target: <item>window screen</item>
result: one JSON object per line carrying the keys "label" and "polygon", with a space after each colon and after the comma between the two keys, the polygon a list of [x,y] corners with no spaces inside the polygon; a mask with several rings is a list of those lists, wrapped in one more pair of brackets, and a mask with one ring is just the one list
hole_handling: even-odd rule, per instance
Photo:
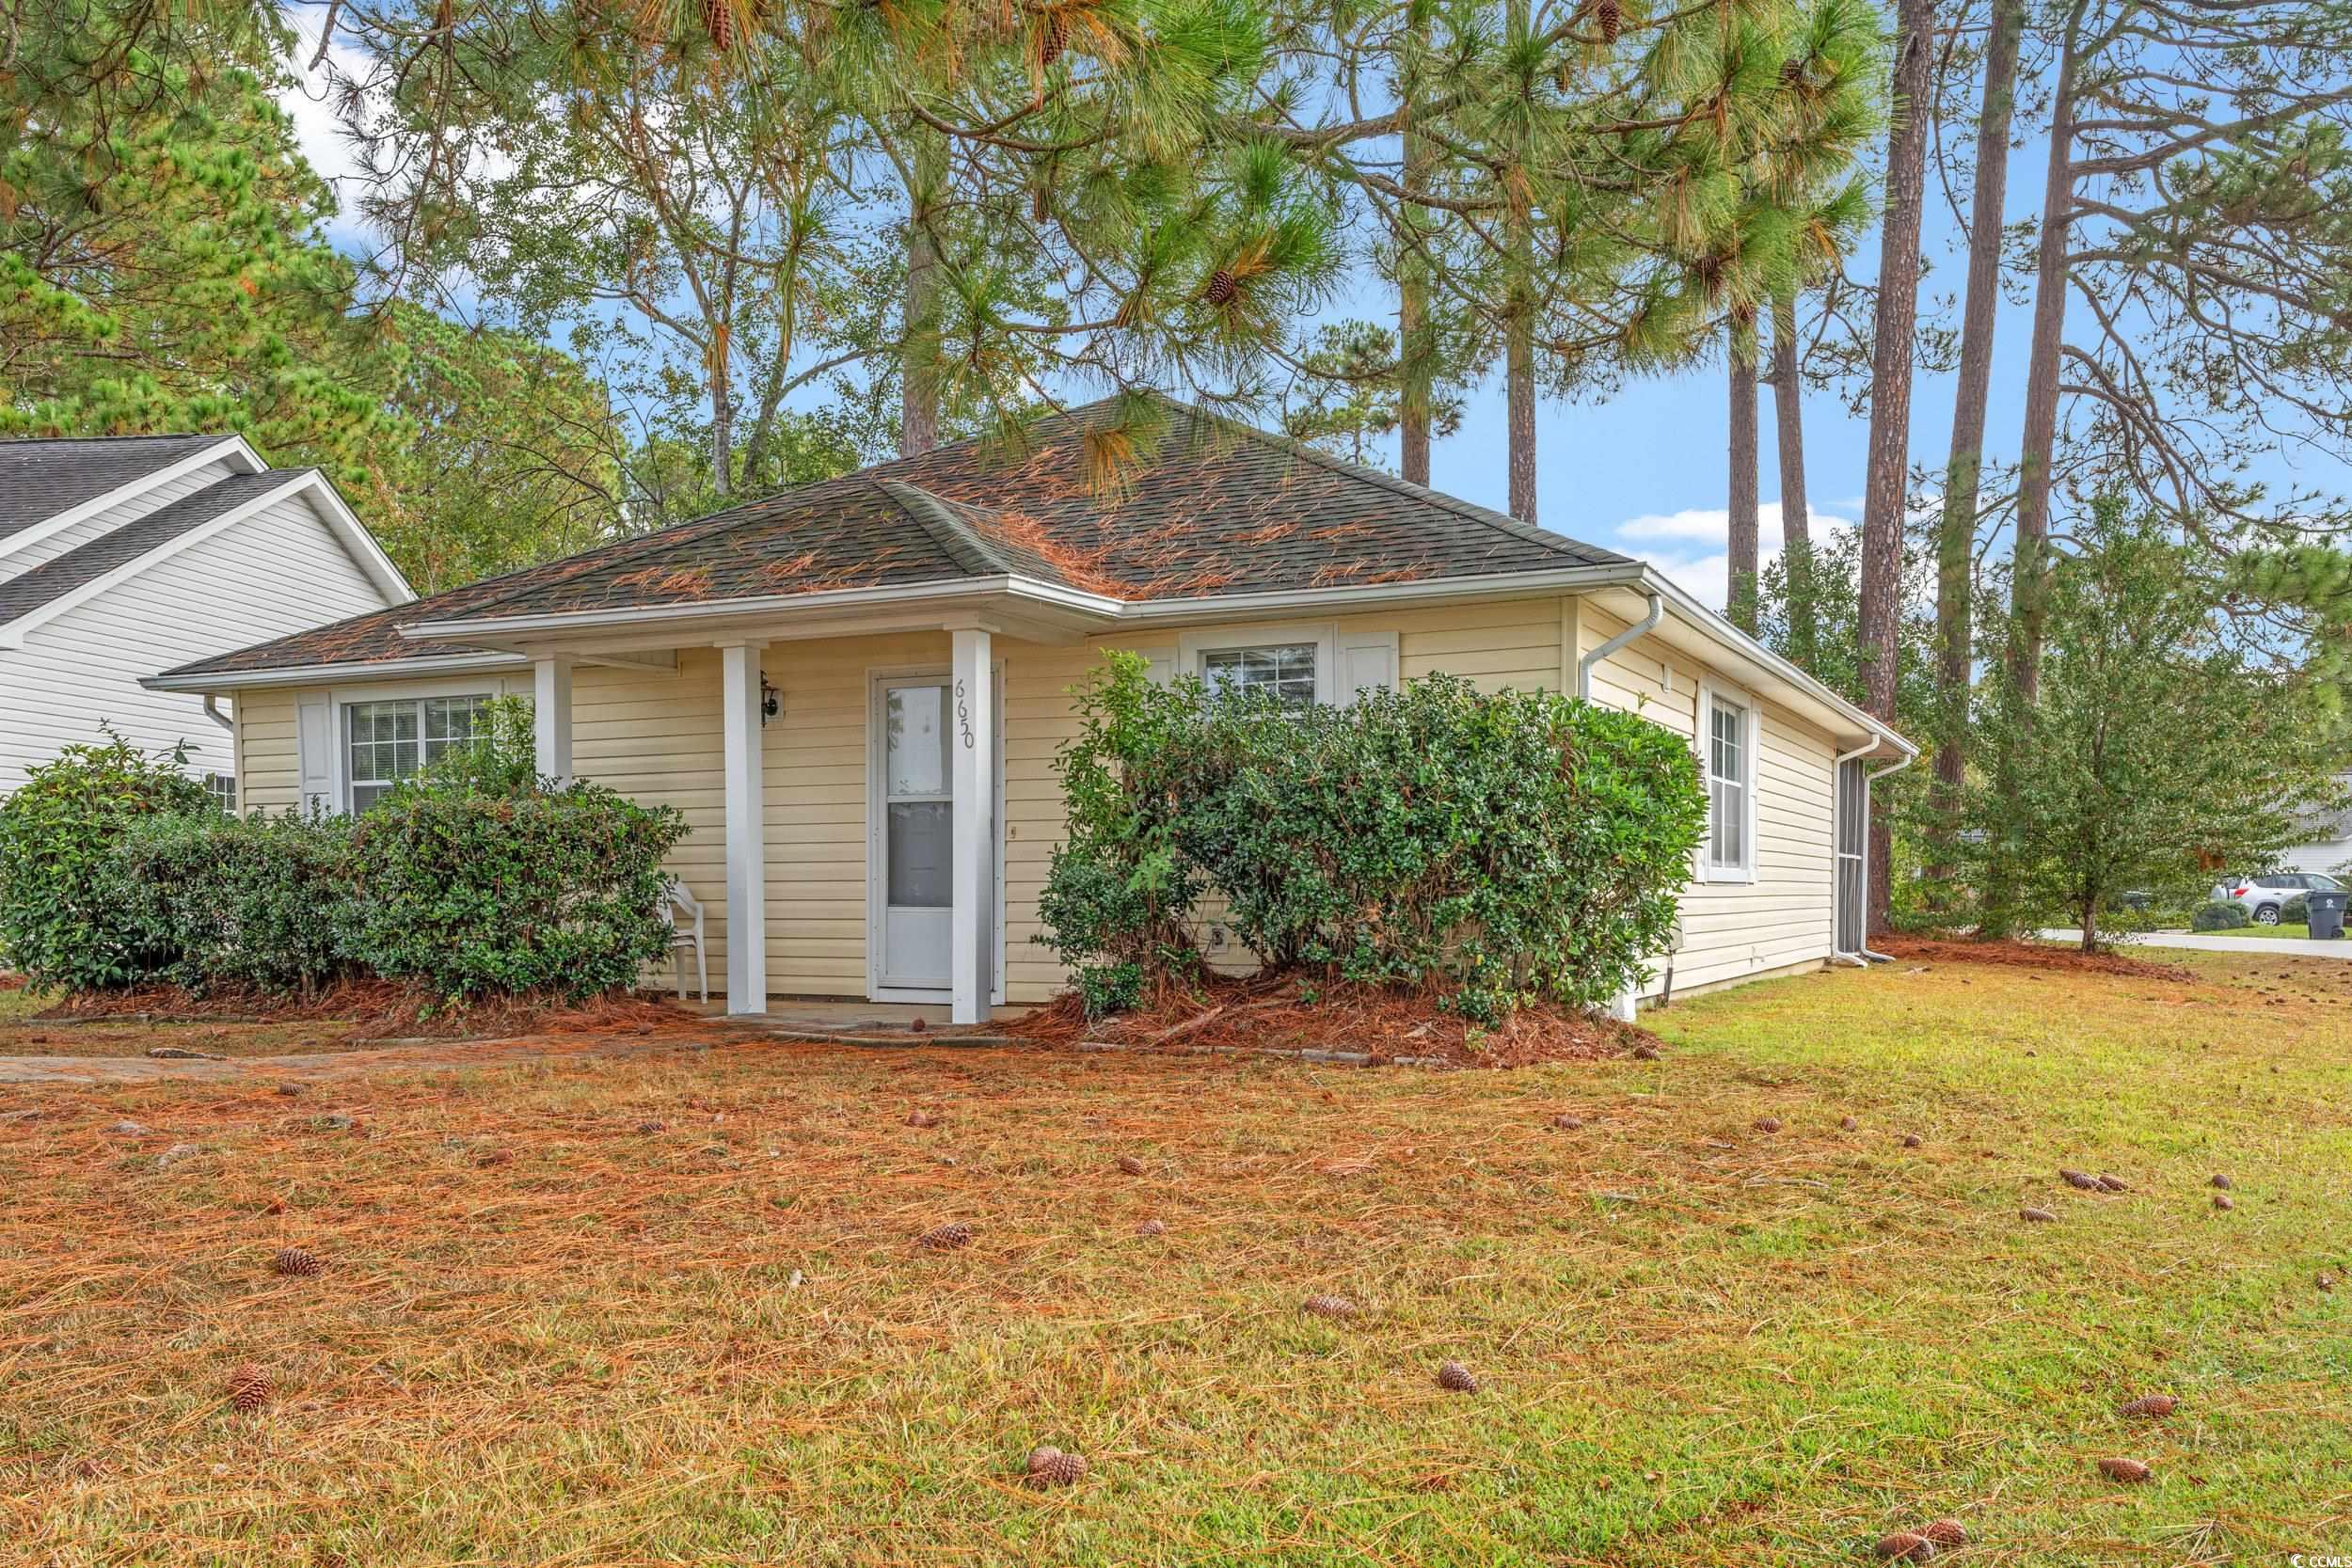
{"label": "window screen", "polygon": [[1307,706],[1316,702],[1316,643],[1306,643],[1216,650],[1203,654],[1203,678],[1214,690],[1263,691],[1285,705]]}

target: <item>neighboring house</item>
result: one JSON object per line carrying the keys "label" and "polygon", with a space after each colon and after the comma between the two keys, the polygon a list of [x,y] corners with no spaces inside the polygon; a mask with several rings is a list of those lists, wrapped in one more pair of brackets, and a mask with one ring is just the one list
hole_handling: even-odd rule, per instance
{"label": "neighboring house", "polygon": [[[2352,863],[2352,811],[2311,818],[2300,825],[2308,841],[2283,850],[2278,865],[2283,871],[2337,873]],[[2339,784],[2352,789],[2352,773],[2340,777]]]}
{"label": "neighboring house", "polygon": [[1039,944],[1038,897],[1065,814],[1052,762],[1078,722],[1069,692],[1111,647],[1141,652],[1163,675],[1180,671],[1321,702],[1441,670],[1498,688],[1581,689],[1698,738],[1713,824],[1682,911],[1677,990],[1815,967],[1859,947],[1865,766],[1910,759],[1910,744],[1634,561],[1174,404],[1168,431],[1104,486],[1092,483],[1107,404],[1044,420],[1014,458],[969,442],[802,487],[649,536],[171,671],[149,683],[161,691],[234,695],[246,796],[251,806],[360,808],[470,728],[477,705],[502,691],[534,696],[541,768],[682,808],[693,830],[674,866],[707,908],[731,1011],[758,1012],[771,994],[950,1001],[960,1021],[1054,994],[1065,974]]}
{"label": "neighboring house", "polygon": [[187,743],[191,768],[233,801],[236,768],[228,718],[205,699],[141,685],[156,670],[318,625],[319,621],[411,603],[414,593],[317,470],[270,470],[240,436],[163,436],[109,438],[0,440],[0,700],[9,718],[0,736],[0,795],[24,783],[29,767],[54,757],[66,744],[98,740],[102,722],[148,751]]}

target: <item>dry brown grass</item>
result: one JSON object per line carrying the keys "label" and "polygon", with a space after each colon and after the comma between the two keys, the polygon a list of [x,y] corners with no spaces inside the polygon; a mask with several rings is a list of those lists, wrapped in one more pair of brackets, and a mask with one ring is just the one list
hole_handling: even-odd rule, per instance
{"label": "dry brown grass", "polygon": [[[2253,971],[2279,1007],[2247,987],[1931,963],[1787,982],[1688,1003],[1656,1018],[1667,1054],[1492,1074],[1324,1069],[1248,1059],[752,1045],[340,1083],[287,1100],[266,1083],[0,1090],[1,1560],[48,1563],[1252,1562],[1753,1564],[1860,1561],[1879,1535],[1943,1515],[1966,1521],[1976,1563],[2241,1562],[2343,1543],[2352,1515],[2344,1303],[2312,1280],[2352,1259],[2352,1131],[2340,983],[2271,959]],[[1086,1480],[1047,1492],[1022,1483],[1037,1444],[1086,1455]],[[2160,1424],[2118,1417],[2121,1399],[2161,1389],[2184,1403]],[[250,1362],[273,1383],[264,1410],[235,1413],[231,1379]],[[2074,1194],[2059,1164],[2124,1175],[2130,1194]],[[2153,1484],[2117,1487],[2094,1465],[2123,1452],[2155,1465]],[[268,1261],[291,1243],[327,1260],[319,1279],[279,1277]],[[944,1220],[972,1225],[972,1245],[927,1252],[913,1238]],[[1316,1291],[1360,1304],[1352,1321],[1303,1315]],[[2205,1178],[2226,1167],[2240,1208],[2213,1212]],[[1435,1385],[1447,1358],[1477,1374],[1474,1397]],[[2059,1225],[2020,1226],[2021,1200],[2053,1208]]]}

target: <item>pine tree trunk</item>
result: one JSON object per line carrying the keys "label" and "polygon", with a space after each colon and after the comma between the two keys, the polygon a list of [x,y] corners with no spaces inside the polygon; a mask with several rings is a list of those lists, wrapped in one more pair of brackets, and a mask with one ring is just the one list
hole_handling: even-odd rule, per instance
{"label": "pine tree trunk", "polygon": [[2075,60],[2071,28],[2062,53],[2052,109],[2048,159],[2035,278],[2036,295],[2031,335],[2012,564],[2011,607],[2015,626],[2010,655],[2011,675],[2023,702],[2029,707],[2037,699],[2043,626],[2042,581],[2050,515],[2053,466],[2068,285],[2066,260],[2074,196],[2071,164],[2074,135]]}
{"label": "pine tree trunk", "polygon": [[926,453],[937,444],[939,426],[938,389],[930,363],[935,339],[930,330],[935,297],[938,255],[930,222],[944,154],[933,135],[918,130],[914,139],[914,163],[909,198],[906,271],[902,312],[900,456]]}
{"label": "pine tree trunk", "polygon": [[1536,484],[1535,387],[1533,307],[1515,312],[1510,326],[1507,356],[1509,509],[1511,516],[1533,526],[1538,522]]}
{"label": "pine tree trunk", "polygon": [[[1435,342],[1428,311],[1428,266],[1422,245],[1426,242],[1425,212],[1408,199],[1399,208],[1403,226],[1398,261],[1399,421],[1402,478],[1425,486],[1431,483]],[[1403,182],[1408,194],[1427,190],[1431,162],[1426,142],[1411,129],[1409,101],[1403,138]],[[1415,44],[1425,43],[1426,21],[1415,21]]]}
{"label": "pine tree trunk", "polygon": [[1771,378],[1774,392],[1776,436],[1784,537],[1783,559],[1789,597],[1791,642],[1796,663],[1811,672],[1817,660],[1817,627],[1805,473],[1798,343],[1794,296],[1776,299],[1773,306],[1773,366]]}
{"label": "pine tree trunk", "polygon": [[1733,624],[1753,636],[1757,628],[1756,598],[1759,547],[1758,491],[1758,422],[1756,370],[1753,357],[1742,354],[1734,331],[1728,348],[1729,418],[1728,529],[1726,613]]}
{"label": "pine tree trunk", "polygon": [[724,499],[730,496],[732,487],[735,409],[728,362],[723,350],[713,350],[708,372],[712,411],[712,451],[711,492],[716,498]]}
{"label": "pine tree trunk", "polygon": [[[1907,489],[1908,447],[1930,82],[1931,0],[1898,0],[1894,87],[1896,98],[1887,160],[1879,291],[1875,309],[1871,404],[1859,589],[1858,637],[1867,710],[1883,719],[1892,719],[1896,696],[1901,550]],[[1874,813],[1871,823],[1869,930],[1884,930],[1891,900],[1890,834],[1882,813]]]}
{"label": "pine tree trunk", "polygon": [[1942,908],[1953,871],[1966,761],[1973,655],[1974,554],[1979,522],[1983,446],[2000,282],[2000,254],[2011,126],[2025,9],[2023,0],[1994,0],[1979,120],[1957,396],[1938,538],[1938,578],[1936,616],[1938,724],[1930,826],[1931,863],[1927,872],[1930,895]]}

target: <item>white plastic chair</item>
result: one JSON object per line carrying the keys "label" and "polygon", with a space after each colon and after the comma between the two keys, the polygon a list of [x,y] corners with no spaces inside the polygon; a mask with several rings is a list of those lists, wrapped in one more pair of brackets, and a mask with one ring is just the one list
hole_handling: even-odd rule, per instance
{"label": "white plastic chair", "polygon": [[665,881],[665,897],[660,913],[672,931],[671,946],[678,999],[682,1002],[686,996],[686,955],[690,948],[693,956],[698,995],[706,1004],[708,1000],[707,973],[704,908],[681,880],[672,877]]}

